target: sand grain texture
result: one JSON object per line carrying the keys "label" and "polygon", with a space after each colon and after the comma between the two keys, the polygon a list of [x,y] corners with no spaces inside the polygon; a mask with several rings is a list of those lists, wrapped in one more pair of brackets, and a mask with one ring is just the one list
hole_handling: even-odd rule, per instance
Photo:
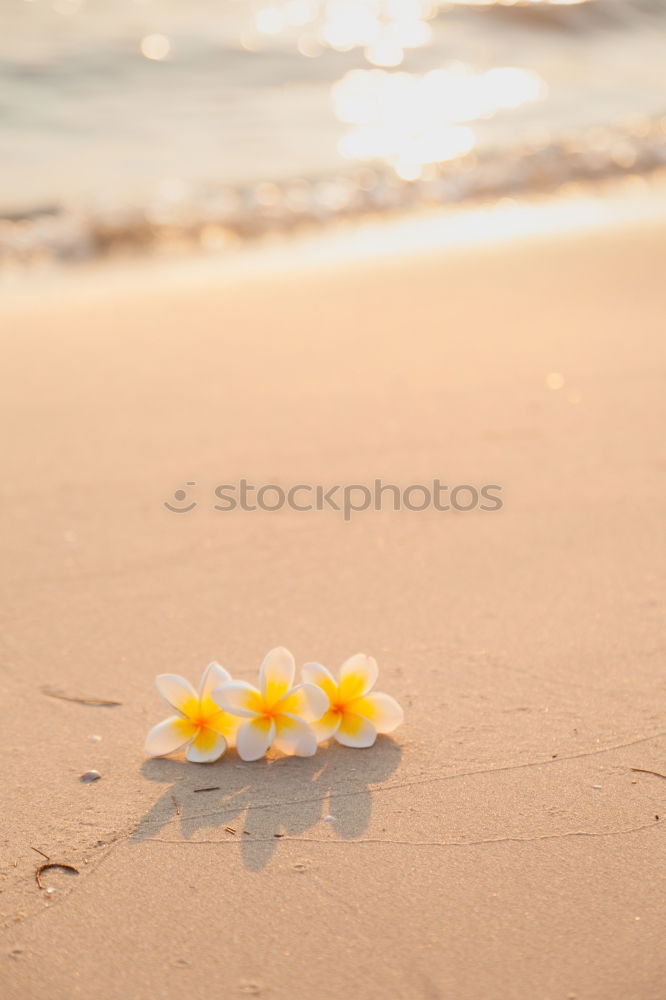
{"label": "sand grain texture", "polygon": [[[431,1000],[659,1000],[666,992],[664,896],[666,781],[630,767],[666,771],[664,508],[666,407],[662,230],[645,227],[235,282],[213,287],[8,304],[3,311],[3,617],[0,681],[4,711],[0,985],[7,1000],[235,996]],[[163,712],[151,683],[156,672],[177,671],[194,678],[212,658],[251,680],[264,653],[277,643],[333,667],[357,649],[379,658],[381,683],[406,706],[406,725],[370,750],[323,749],[315,758],[243,765],[234,754],[212,767],[142,759],[142,739]],[[397,482],[500,483],[506,504],[501,513],[360,513],[347,525],[337,513],[216,513],[212,489],[245,476],[256,482]],[[51,901],[34,884],[37,856],[28,845],[79,868],[80,874],[50,872]],[[199,507],[188,515],[169,514],[161,504],[190,479]],[[46,697],[43,686],[71,695],[120,701],[117,707],[92,707]],[[563,389],[547,389],[548,372],[564,373]],[[77,777],[93,767],[103,779],[86,786]]]}

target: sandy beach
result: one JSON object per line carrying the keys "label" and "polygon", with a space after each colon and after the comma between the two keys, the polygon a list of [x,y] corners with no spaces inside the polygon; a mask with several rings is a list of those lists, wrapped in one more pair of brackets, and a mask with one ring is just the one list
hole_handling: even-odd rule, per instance
{"label": "sandy beach", "polygon": [[[1,309],[3,438],[3,619],[0,672],[3,712],[0,990],[7,1000],[46,1000],[260,996],[270,1000],[660,1000],[665,994],[666,676],[664,672],[666,427],[663,226],[648,223],[320,267],[292,268],[191,284],[94,283],[94,291],[9,296]],[[405,725],[366,751],[324,746],[315,757],[242,763],[233,751],[213,766],[144,758],[144,735],[165,715],[153,685],[155,674],[174,671],[195,680],[211,659],[251,681],[266,651],[277,644],[334,668],[357,650],[378,658],[381,683],[405,707]],[[337,512],[216,512],[214,488],[244,477],[258,483],[459,483],[502,485],[503,509],[494,512],[360,511],[347,524]],[[184,487],[198,506],[187,514],[170,513],[163,505]],[[44,860],[33,848],[79,872],[49,870],[40,891],[34,872]],[[114,707],[87,705],[47,696],[43,691],[118,702]],[[102,780],[82,785],[79,775],[96,768]]]}

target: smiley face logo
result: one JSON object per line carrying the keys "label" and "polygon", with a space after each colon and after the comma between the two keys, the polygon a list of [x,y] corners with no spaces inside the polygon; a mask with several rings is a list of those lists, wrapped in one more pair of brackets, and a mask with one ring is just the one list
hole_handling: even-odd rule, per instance
{"label": "smiley face logo", "polygon": [[[193,501],[185,506],[181,506],[187,500],[187,494],[186,490],[180,488],[174,491],[173,498],[180,506],[176,506],[167,501],[164,501],[164,506],[170,511],[176,513],[187,513],[194,509],[197,505],[196,501]],[[197,486],[196,482],[187,482],[185,486]]]}

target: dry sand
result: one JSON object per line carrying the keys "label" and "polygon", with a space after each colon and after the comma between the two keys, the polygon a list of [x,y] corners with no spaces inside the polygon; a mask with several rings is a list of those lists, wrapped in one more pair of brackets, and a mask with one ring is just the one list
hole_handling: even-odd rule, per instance
{"label": "dry sand", "polygon": [[[666,780],[631,768],[666,772],[664,502],[666,470],[663,228],[638,227],[246,279],[208,287],[114,290],[7,302],[2,315],[3,494],[2,825],[0,988],[6,1000],[144,1000],[255,995],[272,1000],[422,1000],[660,1000],[666,995],[665,892]],[[165,714],[152,686],[155,673],[174,670],[195,679],[211,658],[251,680],[265,651],[278,643],[332,666],[359,649],[379,658],[381,684],[405,704],[406,724],[371,750],[322,749],[315,758],[241,764],[234,753],[211,767],[142,759],[144,733]],[[213,512],[212,487],[243,476],[257,482],[442,481],[503,484],[505,505],[501,513],[360,513],[348,525],[336,514]],[[39,858],[29,844],[81,873],[48,872],[49,898],[34,883]],[[161,504],[189,479],[199,507],[188,515],[169,514]],[[118,708],[91,707],[45,697],[41,687],[122,701]],[[103,780],[83,786],[79,773],[98,768]],[[546,387],[551,372],[563,373],[563,388]]]}

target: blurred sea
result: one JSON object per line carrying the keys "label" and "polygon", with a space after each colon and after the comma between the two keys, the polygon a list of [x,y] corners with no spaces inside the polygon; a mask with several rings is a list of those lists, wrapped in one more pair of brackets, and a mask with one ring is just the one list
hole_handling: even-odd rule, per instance
{"label": "blurred sea", "polygon": [[429,0],[51,0],[0,0],[0,258],[16,261],[42,256],[85,257],[121,248],[147,249],[170,241],[208,246],[356,214],[455,203],[474,197],[553,189],[577,179],[650,171],[666,164],[666,0],[611,0],[438,3]]}

